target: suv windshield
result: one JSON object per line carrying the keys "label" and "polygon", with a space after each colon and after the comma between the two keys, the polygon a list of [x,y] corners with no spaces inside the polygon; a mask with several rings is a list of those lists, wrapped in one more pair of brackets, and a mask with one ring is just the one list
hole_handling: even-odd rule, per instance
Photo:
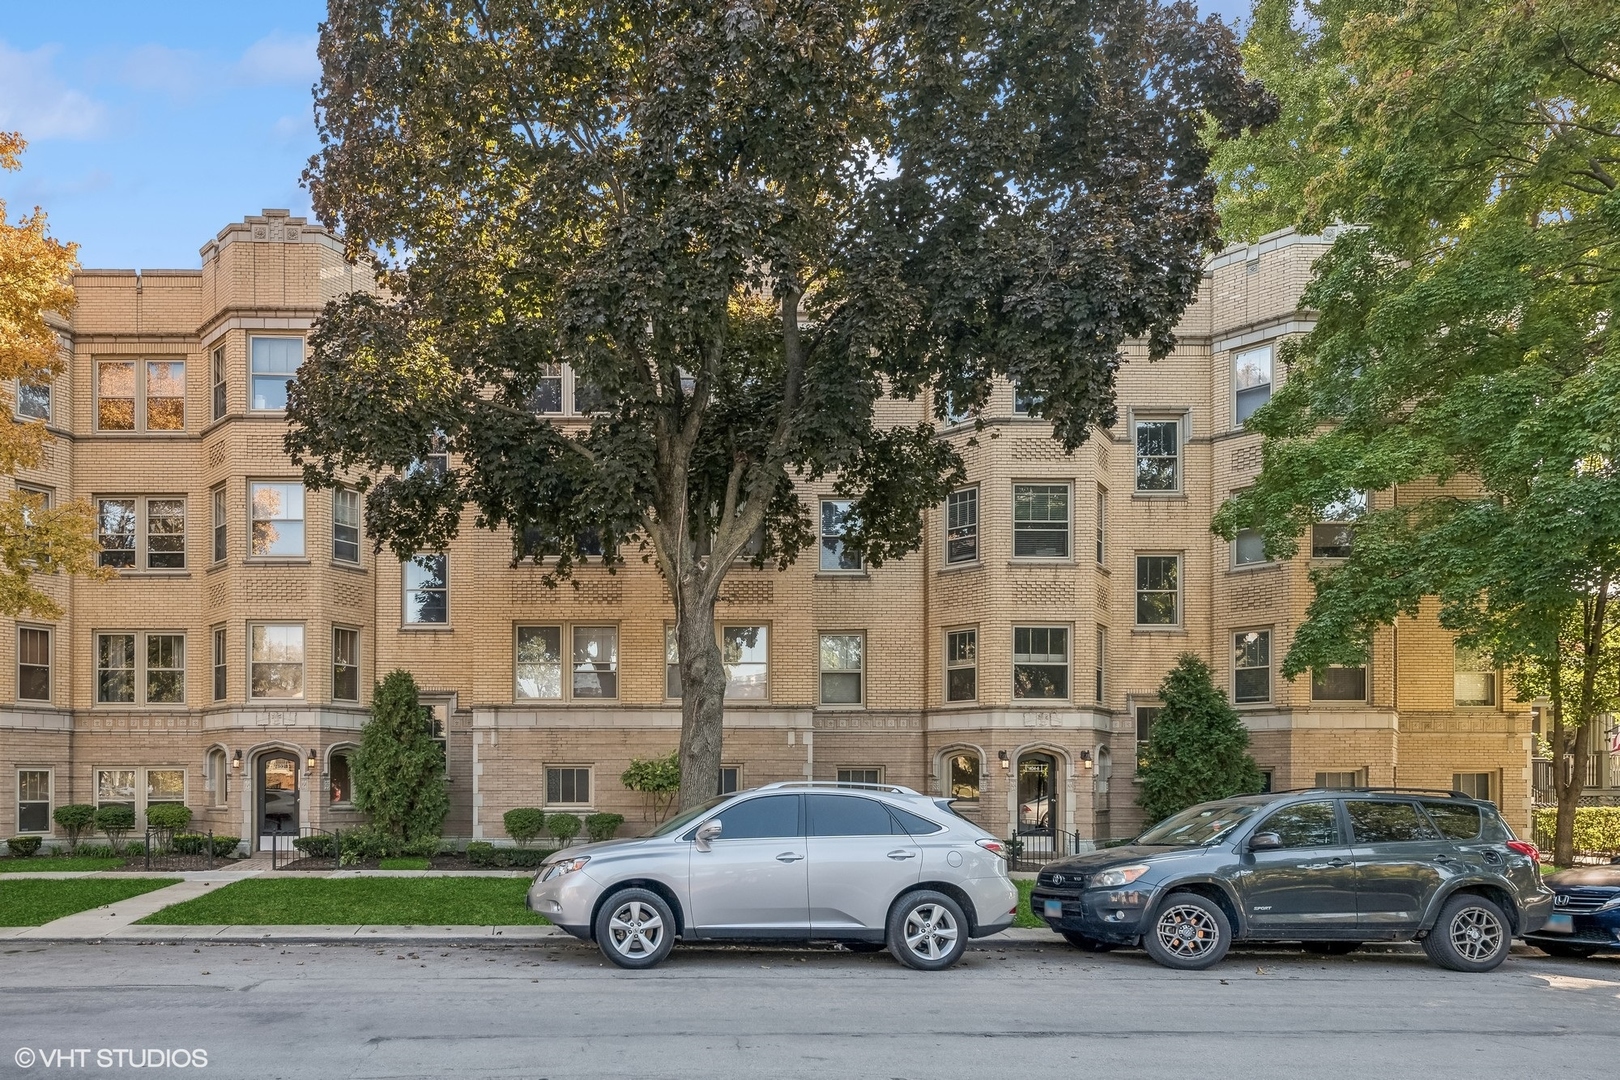
{"label": "suv windshield", "polygon": [[679,831],[708,813],[714,808],[735,797],[732,793],[713,798],[700,806],[669,819],[643,836],[650,837],[665,836]]}
{"label": "suv windshield", "polygon": [[1141,834],[1134,843],[1145,845],[1170,846],[1199,846],[1217,841],[1258,810],[1260,806],[1254,803],[1213,803],[1193,807],[1172,816]]}

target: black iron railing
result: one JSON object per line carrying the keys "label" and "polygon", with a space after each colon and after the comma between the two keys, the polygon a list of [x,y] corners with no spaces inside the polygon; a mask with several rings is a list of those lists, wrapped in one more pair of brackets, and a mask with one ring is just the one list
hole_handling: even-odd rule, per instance
{"label": "black iron railing", "polygon": [[307,868],[338,868],[341,861],[341,831],[330,831],[304,826],[295,831],[287,830],[264,834],[271,837],[271,869],[276,870],[294,862],[305,863]]}

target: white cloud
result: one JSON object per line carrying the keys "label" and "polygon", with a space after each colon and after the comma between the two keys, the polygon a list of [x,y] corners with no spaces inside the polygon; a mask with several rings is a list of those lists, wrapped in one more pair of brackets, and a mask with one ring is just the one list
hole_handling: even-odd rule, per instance
{"label": "white cloud", "polygon": [[86,94],[67,86],[53,71],[56,47],[44,46],[31,52],[21,52],[0,41],[0,129],[20,131],[27,139],[82,139],[101,134],[106,117],[106,109]]}
{"label": "white cloud", "polygon": [[252,84],[298,83],[308,84],[319,78],[320,70],[317,54],[317,35],[294,36],[275,31],[249,46],[237,63],[236,70],[239,79]]}
{"label": "white cloud", "polygon": [[135,89],[162,93],[177,101],[188,101],[194,98],[209,80],[209,63],[201,54],[188,50],[170,48],[159,44],[145,44],[132,49],[122,60],[119,70],[120,81]]}

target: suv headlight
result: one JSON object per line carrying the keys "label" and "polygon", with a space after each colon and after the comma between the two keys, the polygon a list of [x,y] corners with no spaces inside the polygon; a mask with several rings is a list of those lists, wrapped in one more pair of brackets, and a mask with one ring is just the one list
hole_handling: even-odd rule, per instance
{"label": "suv headlight", "polygon": [[1089,883],[1092,887],[1105,888],[1117,888],[1133,883],[1149,869],[1145,863],[1105,870],[1092,877]]}
{"label": "suv headlight", "polygon": [[548,881],[582,869],[590,860],[589,856],[565,860],[552,864],[546,868],[541,877],[541,881]]}

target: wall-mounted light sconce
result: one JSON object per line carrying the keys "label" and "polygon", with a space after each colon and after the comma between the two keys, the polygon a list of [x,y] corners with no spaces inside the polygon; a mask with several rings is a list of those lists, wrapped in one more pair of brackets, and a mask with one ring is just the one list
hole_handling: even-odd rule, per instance
{"label": "wall-mounted light sconce", "polygon": [[312,750],[308,755],[306,759],[306,772],[310,774],[314,773],[318,764],[318,758],[316,753]]}
{"label": "wall-mounted light sconce", "polygon": [[1010,763],[1008,755],[1005,750],[999,750],[997,753],[1000,764],[1003,769],[1010,769]]}
{"label": "wall-mounted light sconce", "polygon": [[241,750],[236,750],[231,761],[231,768],[237,771],[241,770],[243,766],[243,758]]}
{"label": "wall-mounted light sconce", "polygon": [[1079,758],[1082,764],[1083,770],[1090,771],[1094,765],[1092,752],[1088,750],[1081,750],[1079,753]]}

